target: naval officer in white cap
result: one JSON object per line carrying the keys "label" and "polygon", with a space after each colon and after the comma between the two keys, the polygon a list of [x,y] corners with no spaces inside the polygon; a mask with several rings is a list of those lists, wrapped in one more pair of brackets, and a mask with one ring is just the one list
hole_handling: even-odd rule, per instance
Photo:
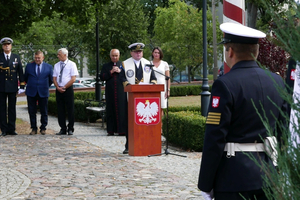
{"label": "naval officer in white cap", "polygon": [[[129,84],[142,84],[140,83],[156,84],[157,80],[154,71],[151,67],[150,63],[147,59],[143,58],[143,48],[146,46],[142,43],[134,43],[128,46],[129,50],[130,48],[131,57],[126,60],[122,63],[122,70],[120,74],[120,77],[123,83],[124,87],[128,85]],[[125,149],[122,154],[128,154],[128,134],[126,134],[126,140]]]}
{"label": "naval officer in white cap", "polygon": [[[259,47],[258,43],[259,39],[267,36],[262,32],[239,24],[231,23],[225,23],[220,25],[220,29],[224,32],[224,38],[222,42],[225,48],[225,57],[227,65],[232,69],[215,81],[212,87],[211,97],[206,124],[204,144],[198,186],[205,199],[226,200],[238,200],[247,199],[266,200],[267,198],[263,190],[265,171],[248,156],[251,155],[261,165],[267,163],[268,167],[273,165],[272,161],[265,152],[263,141],[268,135],[268,131],[257,113],[265,117],[269,127],[278,127],[278,122],[286,125],[285,119],[281,116],[280,111],[286,112],[287,105],[278,92],[277,88],[285,89],[284,83],[281,77],[269,71],[260,68],[256,61]],[[281,129],[277,129],[276,134],[278,142],[280,141]],[[275,131],[270,133],[275,136]]]}
{"label": "naval officer in white cap", "polygon": [[[25,92],[24,88],[25,86],[22,63],[19,55],[12,53],[12,45],[13,41],[10,37],[5,37],[0,40],[2,47],[3,53],[0,53],[0,117],[2,136],[11,135],[18,135],[15,131],[16,127],[16,94]],[[20,89],[18,89],[18,80],[20,83]]]}

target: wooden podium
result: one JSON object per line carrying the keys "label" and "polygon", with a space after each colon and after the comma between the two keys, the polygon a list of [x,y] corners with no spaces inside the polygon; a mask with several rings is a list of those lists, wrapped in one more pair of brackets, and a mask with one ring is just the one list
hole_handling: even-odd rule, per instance
{"label": "wooden podium", "polygon": [[[161,107],[160,103],[161,91],[164,91],[164,85],[162,84],[153,85],[152,83],[148,85],[129,85],[124,88],[125,92],[128,92],[128,148],[130,156],[146,156],[154,154],[161,154]],[[158,110],[157,114],[154,112]]]}

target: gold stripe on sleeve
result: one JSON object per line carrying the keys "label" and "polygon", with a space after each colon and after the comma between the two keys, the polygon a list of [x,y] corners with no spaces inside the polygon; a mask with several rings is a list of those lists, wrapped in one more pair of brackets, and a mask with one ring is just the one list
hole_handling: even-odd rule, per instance
{"label": "gold stripe on sleeve", "polygon": [[218,125],[220,124],[221,114],[222,113],[210,112],[209,111],[208,116],[206,122],[206,124]]}

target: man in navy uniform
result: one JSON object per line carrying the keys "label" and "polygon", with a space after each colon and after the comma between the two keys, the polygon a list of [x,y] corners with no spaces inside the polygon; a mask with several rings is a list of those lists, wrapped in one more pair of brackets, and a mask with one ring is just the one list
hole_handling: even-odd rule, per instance
{"label": "man in navy uniform", "polygon": [[282,133],[276,121],[285,122],[284,117],[281,116],[280,111],[286,112],[287,106],[286,102],[282,99],[277,89],[284,89],[284,83],[281,77],[259,67],[255,60],[258,55],[258,42],[259,38],[264,38],[265,34],[260,31],[239,24],[231,23],[225,23],[220,25],[220,29],[225,32],[223,42],[225,49],[225,59],[227,64],[232,70],[216,80],[212,87],[211,97],[206,125],[204,145],[199,178],[198,187],[202,192],[205,199],[212,199],[214,195],[215,200],[233,200],[252,199],[263,200],[267,199],[263,189],[263,181],[264,171],[253,160],[249,158],[249,154],[255,158],[262,166],[264,162],[272,166],[272,161],[265,152],[263,141],[268,135],[268,131],[264,125],[258,114],[265,116],[269,126],[275,129],[272,134],[277,136],[278,142]]}
{"label": "man in navy uniform", "polygon": [[[132,57],[129,58],[122,63],[123,67],[123,69],[120,74],[120,78],[123,83],[124,87],[125,87],[130,84],[138,84],[147,83],[156,84],[157,80],[155,75],[154,70],[151,69],[150,64],[150,63],[147,59],[143,58],[143,48],[146,46],[142,43],[134,43],[128,46],[128,48],[129,48],[131,52],[130,52]],[[128,154],[128,134],[126,134],[126,140],[125,149],[122,154]]]}
{"label": "man in navy uniform", "polygon": [[[1,46],[2,44],[3,53],[0,53],[0,116],[2,136],[11,135],[18,135],[15,131],[16,113],[16,95],[25,92],[24,87],[25,83],[24,81],[22,64],[19,55],[11,53],[13,40],[11,38],[5,37],[0,40]],[[20,88],[18,92],[18,80],[20,83]]]}

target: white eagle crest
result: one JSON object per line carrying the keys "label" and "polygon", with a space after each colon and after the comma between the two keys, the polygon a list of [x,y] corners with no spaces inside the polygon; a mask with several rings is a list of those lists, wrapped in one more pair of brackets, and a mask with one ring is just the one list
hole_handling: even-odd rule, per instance
{"label": "white eagle crest", "polygon": [[219,99],[217,98],[213,98],[213,105],[211,106],[216,107],[217,107],[219,103]]}
{"label": "white eagle crest", "polygon": [[142,117],[143,118],[139,119],[139,123],[140,122],[144,121],[143,122],[148,124],[152,122],[153,120],[154,122],[158,119],[152,117],[156,116],[158,113],[158,106],[156,102],[154,102],[150,104],[149,100],[146,100],[145,104],[141,102],[138,103],[136,107],[136,111],[138,116]]}

